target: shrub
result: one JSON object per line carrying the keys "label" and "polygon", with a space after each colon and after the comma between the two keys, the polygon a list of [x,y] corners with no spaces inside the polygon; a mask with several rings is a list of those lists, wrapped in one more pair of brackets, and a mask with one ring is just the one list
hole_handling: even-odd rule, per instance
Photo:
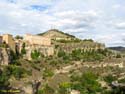
{"label": "shrub", "polygon": [[99,84],[97,80],[98,78],[98,76],[92,72],[87,72],[83,73],[80,77],[80,75],[78,76],[79,75],[75,76],[74,74],[71,78],[72,82],[73,82],[72,85],[72,89],[78,90],[82,93],[80,94],[85,94],[83,93],[88,94],[97,94],[97,92],[101,92],[102,89],[100,84]]}
{"label": "shrub", "polygon": [[69,94],[69,89],[71,88],[71,84],[68,82],[62,82],[59,86],[59,93],[62,94]]}
{"label": "shrub", "polygon": [[25,44],[24,42],[22,46],[21,53],[22,55],[26,54]]}
{"label": "shrub", "polygon": [[[0,89],[5,88],[7,88],[9,84],[8,79],[9,81],[9,73],[5,70],[1,71],[0,69]],[[1,94],[1,91],[0,93]]]}
{"label": "shrub", "polygon": [[12,75],[17,79],[23,78],[24,76],[28,74],[28,71],[27,71],[23,68],[13,65],[11,65],[7,67],[7,72],[11,75]]}
{"label": "shrub", "polygon": [[116,77],[113,77],[110,73],[108,76],[104,77],[104,80],[108,83],[110,84],[111,82],[116,80]]}
{"label": "shrub", "polygon": [[117,53],[116,58],[121,58],[122,57],[119,53],[118,55]]}
{"label": "shrub", "polygon": [[40,52],[36,50],[34,50],[31,54],[31,58],[35,60],[37,60],[40,56]]}
{"label": "shrub", "polygon": [[38,91],[38,94],[55,94],[53,89],[47,85],[45,85],[42,89]]}
{"label": "shrub", "polygon": [[54,74],[54,72],[50,70],[46,69],[45,70],[43,74],[43,77],[46,77],[44,78],[48,77],[52,77]]}
{"label": "shrub", "polygon": [[61,49],[58,53],[58,57],[62,57],[66,55],[66,53],[62,50]]}

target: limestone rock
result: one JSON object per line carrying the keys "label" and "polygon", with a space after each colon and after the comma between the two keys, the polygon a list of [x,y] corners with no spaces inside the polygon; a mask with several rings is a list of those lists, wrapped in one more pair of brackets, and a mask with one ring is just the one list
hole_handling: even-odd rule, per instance
{"label": "limestone rock", "polygon": [[2,48],[0,48],[0,65],[8,65],[11,61],[10,49]]}

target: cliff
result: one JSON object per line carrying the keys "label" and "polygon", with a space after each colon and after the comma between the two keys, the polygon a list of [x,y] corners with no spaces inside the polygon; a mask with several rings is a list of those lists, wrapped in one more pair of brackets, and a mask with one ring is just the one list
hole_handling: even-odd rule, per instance
{"label": "cliff", "polygon": [[4,48],[0,48],[0,65],[8,65],[11,61],[11,54],[10,56],[11,52],[10,49]]}

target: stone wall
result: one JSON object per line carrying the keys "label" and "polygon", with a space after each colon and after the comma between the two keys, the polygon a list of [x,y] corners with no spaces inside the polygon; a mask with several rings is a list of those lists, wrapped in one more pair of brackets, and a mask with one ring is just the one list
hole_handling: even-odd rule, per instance
{"label": "stone wall", "polygon": [[100,49],[104,50],[105,49],[105,45],[103,44],[92,42],[83,42],[79,43],[73,43],[59,44],[62,46],[59,46],[63,49],[65,50],[63,51],[70,52],[71,52],[76,49],[83,49],[85,51],[96,50]]}
{"label": "stone wall", "polygon": [[26,51],[26,55],[25,58],[29,60],[32,60],[31,55],[32,51],[37,50],[38,51],[45,56],[49,56],[54,55],[54,46],[49,46],[35,45],[29,45],[25,47]]}
{"label": "stone wall", "polygon": [[5,41],[6,45],[7,43],[8,45],[11,49],[12,50],[15,52],[15,42],[12,35],[8,34],[4,34],[2,39],[4,43]]}
{"label": "stone wall", "polygon": [[43,45],[50,46],[51,44],[51,39],[49,38],[47,38],[35,35],[26,34],[24,37],[24,41],[28,44],[33,45]]}
{"label": "stone wall", "polygon": [[51,45],[51,39],[49,38],[47,38],[35,35],[30,35],[28,34],[24,36],[24,40],[23,41],[25,44],[26,53],[25,58],[29,60],[32,60],[31,55],[32,51],[37,50],[38,51],[45,56],[49,56],[54,54],[54,46]]}

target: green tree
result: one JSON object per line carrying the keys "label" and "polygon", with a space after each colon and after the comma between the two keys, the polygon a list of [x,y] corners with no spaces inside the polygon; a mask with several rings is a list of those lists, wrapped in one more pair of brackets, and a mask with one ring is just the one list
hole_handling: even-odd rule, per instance
{"label": "green tree", "polygon": [[33,52],[32,50],[31,57],[32,59],[37,60],[41,55],[39,51],[35,50]]}
{"label": "green tree", "polygon": [[48,77],[52,77],[54,74],[55,73],[51,70],[47,69],[46,68],[43,74],[43,78],[44,76],[45,78]]}
{"label": "green tree", "polygon": [[[9,75],[8,70],[7,72],[5,68],[2,72],[2,70],[0,70],[0,89],[5,89],[6,88],[7,89],[9,85],[8,79],[9,81]],[[0,94],[2,93],[0,90]]]}
{"label": "green tree", "polygon": [[66,55],[66,53],[62,50],[61,49],[58,53],[58,57],[62,57]]}
{"label": "green tree", "polygon": [[22,46],[21,53],[22,55],[26,54],[25,44],[24,42]]}
{"label": "green tree", "polygon": [[117,54],[116,57],[117,58],[121,58],[122,57],[121,54]]}
{"label": "green tree", "polygon": [[23,39],[23,37],[18,35],[14,38],[19,39]]}
{"label": "green tree", "polygon": [[54,90],[49,86],[47,85],[49,84],[46,85],[41,89],[38,91],[38,94],[54,94]]}
{"label": "green tree", "polygon": [[105,78],[104,76],[104,80],[109,84],[111,84],[113,80],[114,81],[118,79],[117,78],[112,76],[110,73],[109,76],[108,74]]}
{"label": "green tree", "polygon": [[59,86],[59,94],[69,94],[69,92],[70,94],[69,89],[71,89],[71,84],[68,82],[62,82]]}
{"label": "green tree", "polygon": [[78,90],[82,93],[80,94],[97,94],[97,92],[101,92],[102,89],[100,84],[99,84],[97,80],[98,78],[99,77],[95,74],[91,72],[86,72],[81,75],[83,76],[76,76],[78,75],[74,76],[74,74],[71,78],[72,83],[73,81],[72,86],[72,88],[76,90]]}

